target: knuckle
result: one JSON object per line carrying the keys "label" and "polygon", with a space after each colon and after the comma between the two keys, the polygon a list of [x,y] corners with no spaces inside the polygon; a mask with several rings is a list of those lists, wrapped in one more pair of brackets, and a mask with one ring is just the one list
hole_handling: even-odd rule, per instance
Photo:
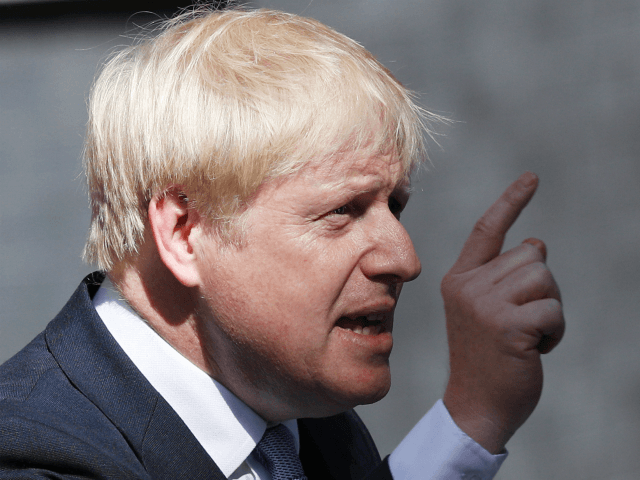
{"label": "knuckle", "polygon": [[513,208],[517,208],[520,207],[523,201],[529,195],[529,191],[527,189],[517,188],[508,188],[504,193],[502,197],[502,201],[503,201]]}
{"label": "knuckle", "polygon": [[449,271],[442,279],[440,286],[442,293],[452,294],[458,291],[463,284],[468,280],[463,274],[456,274]]}
{"label": "knuckle", "polygon": [[548,311],[551,317],[555,319],[559,323],[563,325],[565,324],[564,318],[562,302],[560,300],[553,298],[549,299]]}
{"label": "knuckle", "polygon": [[538,321],[544,324],[547,330],[557,336],[562,336],[565,328],[565,322],[562,305],[560,301],[554,298],[549,298],[545,301],[544,306],[539,312],[538,317]]}
{"label": "knuckle", "polygon": [[543,263],[539,273],[539,283],[544,286],[547,295],[550,300],[554,300],[558,304],[558,308],[562,309],[560,290],[551,271]]}
{"label": "knuckle", "polygon": [[448,295],[451,288],[452,281],[450,272],[443,277],[443,278],[440,285],[440,289],[443,296]]}
{"label": "knuckle", "polygon": [[544,263],[537,261],[531,264],[530,263],[530,268],[535,277],[536,281],[541,284],[550,286],[555,283],[553,276],[551,272]]}
{"label": "knuckle", "polygon": [[540,247],[528,242],[525,242],[520,245],[522,252],[523,257],[530,263],[540,263],[544,265],[545,257]]}
{"label": "knuckle", "polygon": [[473,228],[473,234],[477,236],[484,237],[491,237],[495,235],[496,227],[493,222],[486,217],[487,216],[482,216],[475,224]]}
{"label": "knuckle", "polygon": [[534,261],[533,263],[529,263],[525,268],[526,273],[525,280],[526,283],[536,285],[550,291],[557,289],[557,286],[554,277],[552,273],[545,263],[538,261]]}

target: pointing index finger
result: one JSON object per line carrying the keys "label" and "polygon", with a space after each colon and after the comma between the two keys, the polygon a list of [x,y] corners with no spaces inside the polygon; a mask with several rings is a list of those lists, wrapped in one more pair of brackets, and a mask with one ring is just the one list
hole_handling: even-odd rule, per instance
{"label": "pointing index finger", "polygon": [[501,196],[496,200],[476,223],[470,235],[464,245],[461,253],[451,270],[451,273],[461,273],[483,265],[499,255],[507,232],[534,194],[538,185],[538,177],[531,172],[525,172],[503,192]]}

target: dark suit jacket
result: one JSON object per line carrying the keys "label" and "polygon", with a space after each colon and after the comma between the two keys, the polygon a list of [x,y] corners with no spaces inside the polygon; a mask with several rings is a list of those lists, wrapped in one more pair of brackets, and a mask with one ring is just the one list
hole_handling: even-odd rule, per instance
{"label": "dark suit jacket", "polygon": [[[221,479],[225,477],[179,417],[128,358],[103,324],[90,302],[104,276],[93,273],[86,278],[60,313],[39,336],[0,368],[0,478],[98,478],[121,479]],[[329,418],[299,420],[302,462],[309,479],[392,479],[386,462],[381,462],[373,441],[358,416],[351,411]]]}

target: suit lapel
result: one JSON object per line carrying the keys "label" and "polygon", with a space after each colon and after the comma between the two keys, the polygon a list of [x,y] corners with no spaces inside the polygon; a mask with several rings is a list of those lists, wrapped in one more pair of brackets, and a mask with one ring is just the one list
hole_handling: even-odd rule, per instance
{"label": "suit lapel", "polygon": [[300,440],[300,455],[308,480],[322,480],[326,479],[343,480],[361,480],[381,462],[380,456],[370,435],[363,423],[354,411],[348,411],[341,414],[326,418],[310,419],[302,419],[298,421]]}
{"label": "suit lapel", "polygon": [[224,480],[225,478],[216,465],[175,412],[149,383],[120,347],[99,318],[91,302],[91,297],[97,290],[105,275],[100,274],[92,274],[86,278],[54,321],[50,323],[45,332],[46,341],[51,352],[70,381],[118,428],[153,479],[174,479],[179,478]]}

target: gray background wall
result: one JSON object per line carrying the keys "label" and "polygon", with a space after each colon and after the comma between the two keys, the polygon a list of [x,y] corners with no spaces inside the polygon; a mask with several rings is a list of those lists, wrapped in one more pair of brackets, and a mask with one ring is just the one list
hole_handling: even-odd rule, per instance
{"label": "gray background wall", "polygon": [[[546,387],[537,410],[509,443],[510,456],[499,475],[499,479],[635,479],[640,469],[640,300],[637,294],[640,286],[640,193],[640,3],[629,0],[594,1],[504,0],[473,2],[462,0],[321,0],[309,1],[263,0],[254,3],[314,17],[361,41],[409,87],[420,93],[422,105],[459,121],[452,127],[442,128],[441,147],[432,146],[432,168],[415,180],[416,191],[404,218],[423,262],[423,276],[406,287],[397,313],[392,392],[379,404],[359,408],[384,454],[389,453],[417,420],[442,395],[447,375],[447,352],[438,282],[455,258],[475,219],[522,170],[534,170],[541,178],[540,190],[508,237],[508,248],[533,235],[547,241],[550,265],[562,289],[568,328],[562,344],[544,359]],[[91,267],[81,264],[80,255],[89,216],[80,169],[80,154],[85,119],[85,99],[97,65],[140,17],[60,15],[40,21],[12,18],[0,8],[0,360],[7,359],[46,325]]]}

